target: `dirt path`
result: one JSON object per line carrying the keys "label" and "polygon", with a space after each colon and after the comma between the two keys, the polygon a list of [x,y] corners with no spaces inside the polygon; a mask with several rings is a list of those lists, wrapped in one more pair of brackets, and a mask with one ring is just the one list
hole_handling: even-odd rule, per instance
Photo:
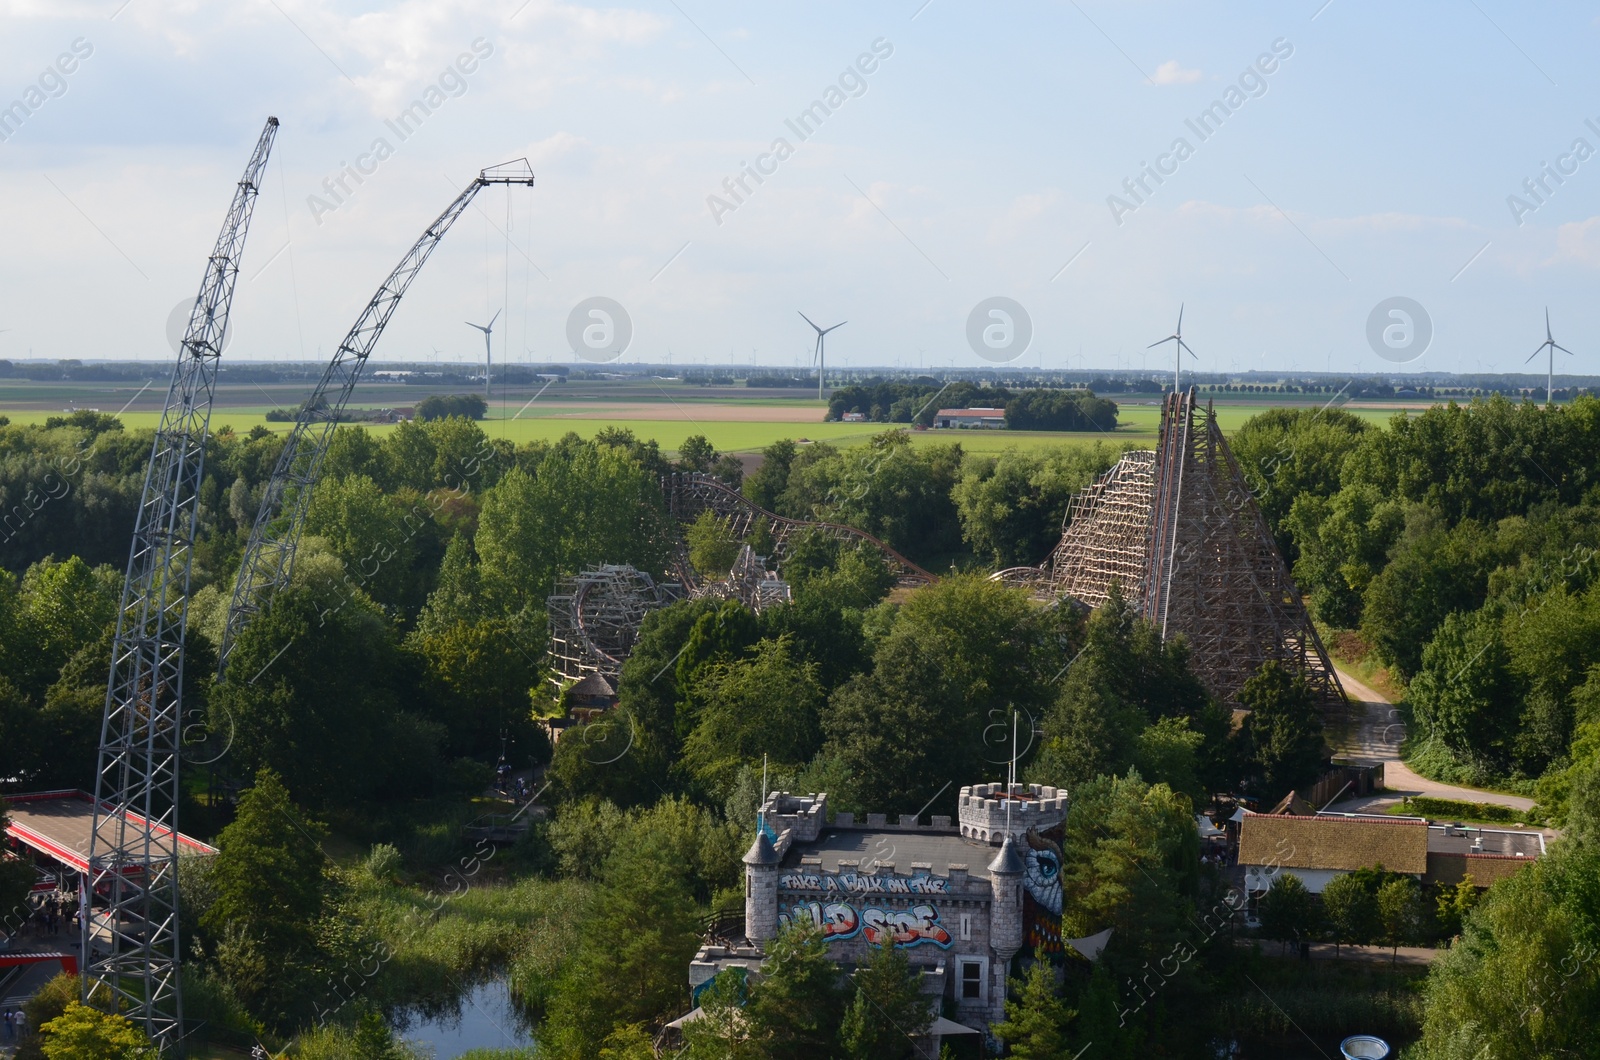
{"label": "dirt path", "polygon": [[1344,749],[1352,762],[1363,764],[1382,762],[1384,767],[1385,792],[1342,802],[1331,808],[1345,813],[1393,804],[1401,796],[1423,795],[1458,800],[1497,804],[1523,810],[1532,809],[1535,800],[1524,797],[1455,786],[1432,781],[1413,772],[1400,760],[1399,749],[1405,734],[1405,727],[1398,710],[1378,692],[1341,670],[1337,674],[1348,695],[1365,709],[1353,744]]}

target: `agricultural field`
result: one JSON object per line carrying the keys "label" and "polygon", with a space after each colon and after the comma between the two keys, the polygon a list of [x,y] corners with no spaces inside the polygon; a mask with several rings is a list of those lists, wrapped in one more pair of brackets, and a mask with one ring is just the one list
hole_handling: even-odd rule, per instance
{"label": "agricultural field", "polygon": [[[859,443],[891,427],[885,424],[824,422],[824,407],[810,392],[692,385],[672,380],[637,379],[564,382],[546,386],[510,386],[498,392],[482,425],[491,435],[519,443],[554,439],[572,431],[587,439],[606,427],[624,427],[672,452],[690,435],[702,434],[721,452],[754,453],[782,438],[805,439],[844,445]],[[154,428],[165,393],[165,380],[154,380],[144,390],[128,385],[0,382],[0,413],[16,424],[39,423],[66,410],[91,408],[120,415],[128,429]],[[914,442],[929,444],[959,440],[967,451],[980,452],[1104,441],[1131,446],[1153,445],[1161,414],[1159,394],[1117,395],[1120,427],[1111,432],[913,431]],[[310,388],[310,380],[304,385],[219,384],[212,421],[213,431],[228,427],[241,434],[259,425],[280,433],[290,425],[266,420],[268,410],[295,406]],[[362,409],[407,408],[434,392],[429,388],[376,381],[362,384],[351,407]],[[1253,416],[1271,407],[1323,405],[1324,399],[1308,397],[1299,401],[1217,401],[1218,420],[1230,434]],[[1410,406],[1400,402],[1365,402],[1344,407],[1379,424]],[[368,429],[380,434],[393,430],[391,425],[367,424]]]}

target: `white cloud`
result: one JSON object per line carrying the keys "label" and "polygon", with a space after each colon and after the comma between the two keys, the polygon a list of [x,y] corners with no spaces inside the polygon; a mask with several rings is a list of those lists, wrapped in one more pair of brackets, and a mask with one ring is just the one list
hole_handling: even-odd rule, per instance
{"label": "white cloud", "polygon": [[1600,215],[1578,222],[1570,222],[1560,225],[1556,232],[1556,252],[1546,264],[1571,263],[1592,267],[1600,267]]}
{"label": "white cloud", "polygon": [[1203,72],[1199,70],[1184,69],[1176,59],[1163,62],[1157,69],[1153,80],[1156,85],[1166,85],[1189,84],[1200,81],[1203,76]]}

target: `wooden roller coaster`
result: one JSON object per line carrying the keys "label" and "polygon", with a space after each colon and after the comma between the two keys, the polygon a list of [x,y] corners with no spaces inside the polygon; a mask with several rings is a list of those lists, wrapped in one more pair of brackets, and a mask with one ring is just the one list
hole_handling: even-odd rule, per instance
{"label": "wooden roller coaster", "polygon": [[[902,587],[926,586],[937,580],[935,576],[903,556],[883,541],[858,529],[840,524],[789,519],[761,508],[717,478],[703,473],[676,473],[663,477],[662,486],[670,513],[681,526],[689,526],[705,511],[712,511],[718,518],[726,520],[732,533],[741,539],[747,536],[758,520],[764,519],[773,541],[772,558],[780,562],[787,557],[791,538],[801,531],[819,532],[846,545],[868,545],[879,551]],[[678,573],[688,586],[695,584],[696,580],[685,559],[679,558]]]}

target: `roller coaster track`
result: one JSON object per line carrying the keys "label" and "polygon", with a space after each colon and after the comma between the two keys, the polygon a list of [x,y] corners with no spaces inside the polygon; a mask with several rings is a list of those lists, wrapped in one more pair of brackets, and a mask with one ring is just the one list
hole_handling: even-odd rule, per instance
{"label": "roller coaster track", "polygon": [[[909,560],[880,539],[856,528],[837,523],[797,520],[778,515],[756,505],[715,477],[701,473],[675,473],[662,478],[662,486],[669,511],[681,526],[687,526],[707,510],[728,521],[732,533],[741,538],[747,535],[758,519],[765,519],[774,542],[774,558],[781,560],[787,556],[791,536],[802,531],[816,531],[844,544],[869,545],[880,552],[902,588],[930,585],[937,580],[936,576]],[[690,587],[697,581],[684,558],[677,562],[679,577]]]}
{"label": "roller coaster track", "polygon": [[1266,661],[1277,661],[1300,673],[1326,708],[1342,708],[1347,700],[1254,496],[1209,407],[1201,408],[1193,390],[1166,398],[1156,450],[1127,452],[1119,463],[1072,499],[1059,543],[1043,565],[1002,570],[991,578],[1028,590],[1040,601],[1074,600],[1093,608],[1105,603],[1113,584],[1119,584],[1124,598],[1165,637],[1181,635],[1189,641],[1191,666],[1210,691],[1223,700],[1234,700],[1246,680]]}

